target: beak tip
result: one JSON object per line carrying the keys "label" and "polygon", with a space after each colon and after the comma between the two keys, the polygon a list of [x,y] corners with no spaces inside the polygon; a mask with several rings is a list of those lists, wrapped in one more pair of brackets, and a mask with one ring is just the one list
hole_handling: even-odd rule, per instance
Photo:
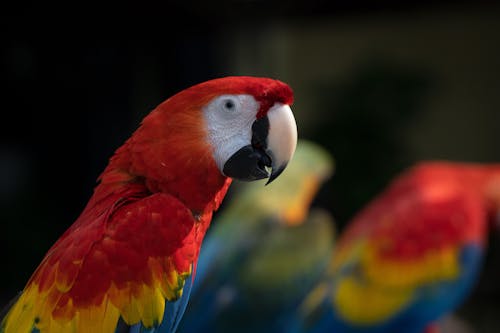
{"label": "beak tip", "polygon": [[273,168],[272,172],[268,179],[268,180],[265,185],[267,185],[271,183],[273,181],[283,172],[287,165],[287,163],[285,163],[281,165],[281,166],[276,169]]}

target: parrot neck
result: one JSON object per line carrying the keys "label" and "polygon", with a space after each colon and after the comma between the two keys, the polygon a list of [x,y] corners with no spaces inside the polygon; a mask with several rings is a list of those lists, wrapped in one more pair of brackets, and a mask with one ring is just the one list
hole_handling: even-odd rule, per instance
{"label": "parrot neck", "polygon": [[218,209],[231,183],[232,179],[221,174],[210,154],[198,152],[193,156],[171,147],[167,148],[160,144],[156,147],[150,147],[147,151],[142,151],[141,146],[127,142],[124,146],[120,147],[110,161],[108,166],[100,177],[100,188],[109,188],[142,184],[148,194],[160,192],[169,194],[179,199],[188,208],[192,211],[194,216],[204,216]]}
{"label": "parrot neck", "polygon": [[195,217],[211,213],[218,208],[232,180],[222,174],[217,166],[213,157],[213,149],[207,139],[207,131],[201,115],[201,107],[205,101],[195,101],[191,98],[187,104],[184,99],[171,98],[161,104],[147,116],[143,120],[140,126],[133,134],[115,153],[110,160],[108,166],[100,177],[102,185],[117,182],[121,184],[130,182],[143,184],[149,193],[164,192],[177,198],[189,208]]}

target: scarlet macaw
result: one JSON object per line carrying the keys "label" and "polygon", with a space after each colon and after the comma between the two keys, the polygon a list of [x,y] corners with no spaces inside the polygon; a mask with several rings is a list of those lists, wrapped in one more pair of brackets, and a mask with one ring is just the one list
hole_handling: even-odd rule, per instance
{"label": "scarlet macaw", "polygon": [[306,299],[301,306],[295,322],[289,326],[291,332],[358,332],[362,333],[387,332],[421,333],[433,331],[432,323],[458,307],[465,299],[473,287],[480,268],[486,245],[488,222],[499,216],[500,208],[500,164],[487,165],[433,161],[419,164],[397,177],[384,192],[358,213],[340,236],[327,274]]}
{"label": "scarlet macaw", "polygon": [[140,126],[126,142],[116,150],[102,174],[91,198],[79,217],[51,248],[0,325],[0,333],[114,332],[122,327],[132,326],[133,332],[144,331],[153,332],[161,325],[161,332],[175,331],[187,302],[201,242],[208,227],[213,213],[219,206],[233,178],[250,181],[266,178],[272,181],[283,171],[294,152],[297,138],[296,124],[289,106],[294,98],[288,85],[273,79],[249,77],[227,77],[204,82],[182,91],[163,102],[144,118]]}
{"label": "scarlet macaw", "polygon": [[333,249],[334,221],[326,211],[315,209],[310,212],[309,208],[323,182],[329,179],[333,171],[333,160],[330,154],[317,144],[299,139],[295,154],[285,174],[272,184],[265,188],[258,183],[245,184],[232,196],[232,200],[217,216],[202,245],[198,268],[185,318],[179,327],[179,333],[214,332],[275,332],[281,327],[302,299],[320,278],[328,263]]}

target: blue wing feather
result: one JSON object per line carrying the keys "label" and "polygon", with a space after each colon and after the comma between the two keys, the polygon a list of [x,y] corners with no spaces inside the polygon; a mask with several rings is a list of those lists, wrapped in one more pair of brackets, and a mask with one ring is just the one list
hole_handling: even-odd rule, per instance
{"label": "blue wing feather", "polygon": [[182,295],[177,301],[173,302],[167,302],[165,309],[165,313],[163,321],[157,330],[150,333],[159,332],[167,332],[172,333],[176,332],[178,326],[182,318],[187,306],[193,284],[194,276],[189,276],[191,277],[187,278],[184,286]]}

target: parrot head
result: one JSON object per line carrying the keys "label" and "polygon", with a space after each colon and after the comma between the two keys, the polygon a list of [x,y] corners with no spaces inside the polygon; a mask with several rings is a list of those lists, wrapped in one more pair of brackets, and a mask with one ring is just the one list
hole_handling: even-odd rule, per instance
{"label": "parrot head", "polygon": [[238,180],[251,181],[265,178],[269,178],[268,183],[276,179],[285,168],[294,153],[297,141],[297,130],[294,118],[289,105],[293,102],[293,94],[290,88],[282,82],[263,78],[234,77],[210,81],[206,85],[222,85],[216,89],[224,89],[207,104],[202,108],[208,134],[208,139],[213,149],[215,162],[222,173],[227,176]]}
{"label": "parrot head", "polygon": [[500,231],[500,164],[496,163],[451,162],[449,161],[428,161],[421,163],[414,168],[414,174],[418,175],[418,179],[421,185],[425,184],[426,192],[427,196],[436,200],[449,195],[458,191],[469,193],[474,193],[481,201],[484,208],[484,213],[490,225],[486,225],[494,230]]}
{"label": "parrot head", "polygon": [[117,179],[116,170],[123,171],[145,182],[151,192],[159,191],[171,193],[195,210],[205,210],[215,196],[215,210],[222,199],[231,179],[250,181],[267,178],[270,183],[283,171],[294,153],[297,141],[297,128],[290,106],[293,101],[293,92],[287,84],[273,79],[242,76],[220,78],[197,84],[174,95],[162,103],[143,119],[141,125],[124,145],[120,147],[112,158],[110,164],[101,177],[101,182]]}

